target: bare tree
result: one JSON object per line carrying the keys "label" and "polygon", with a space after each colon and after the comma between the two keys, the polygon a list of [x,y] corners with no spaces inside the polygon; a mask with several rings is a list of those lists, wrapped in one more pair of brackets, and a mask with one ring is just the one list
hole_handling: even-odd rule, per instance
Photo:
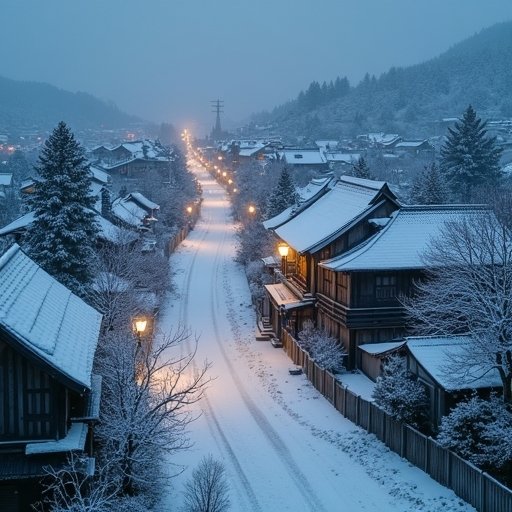
{"label": "bare tree", "polygon": [[117,489],[109,484],[104,472],[98,471],[94,478],[87,474],[88,457],[81,456],[71,453],[65,466],[58,469],[47,467],[47,477],[43,480],[44,494],[42,501],[32,506],[36,510],[49,510],[53,512],[106,512],[112,510],[112,506],[117,500]]}
{"label": "bare tree", "polygon": [[141,312],[150,313],[149,311],[143,311],[146,306],[143,300],[148,291],[159,297],[169,288],[168,262],[163,255],[158,252],[142,254],[140,241],[134,240],[131,233],[119,236],[115,244],[104,245],[98,252],[98,264],[92,289],[90,293],[90,299],[95,307],[102,312],[104,316],[103,324],[106,331],[129,325],[134,315]]}
{"label": "bare tree", "polygon": [[162,453],[170,454],[189,447],[186,428],[195,418],[190,407],[200,399],[209,380],[206,375],[209,365],[206,361],[197,370],[194,361],[198,339],[193,339],[187,329],[180,327],[169,333],[160,335],[152,342],[142,339],[137,342],[132,336],[116,332],[107,335],[96,357],[97,371],[103,375],[103,385],[101,409],[101,422],[98,433],[102,448],[103,458],[111,462],[110,480],[117,483],[123,495],[133,495],[147,493],[149,497],[165,477],[162,471]]}
{"label": "bare tree", "polygon": [[503,384],[503,394],[505,402],[511,402],[512,364],[512,231],[508,223],[501,222],[491,211],[479,210],[481,212],[458,222],[447,223],[440,239],[433,241],[424,259],[427,266],[425,280],[416,283],[416,295],[412,298],[402,300],[417,333],[434,335],[469,334],[473,341],[460,357],[452,356],[445,369],[455,378],[478,378],[494,369],[498,371]]}
{"label": "bare tree", "polygon": [[192,477],[185,485],[185,512],[226,512],[230,507],[230,503],[228,491],[228,486],[225,475],[225,470],[223,464],[215,459],[210,455],[204,457],[196,469],[193,470]]}

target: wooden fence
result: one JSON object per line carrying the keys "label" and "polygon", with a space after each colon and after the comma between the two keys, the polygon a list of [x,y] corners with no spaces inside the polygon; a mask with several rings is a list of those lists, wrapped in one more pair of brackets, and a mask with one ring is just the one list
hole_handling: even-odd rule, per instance
{"label": "wooden fence", "polygon": [[308,379],[332,404],[338,411],[351,421],[374,435],[390,449],[429,475],[439,483],[451,489],[460,497],[481,512],[497,512],[512,511],[512,491],[489,475],[449,450],[441,446],[433,439],[425,435],[408,425],[399,422],[373,403],[362,398],[351,391],[340,382],[330,373],[320,368],[298,344],[288,331],[283,331],[283,348],[295,365],[301,366]]}

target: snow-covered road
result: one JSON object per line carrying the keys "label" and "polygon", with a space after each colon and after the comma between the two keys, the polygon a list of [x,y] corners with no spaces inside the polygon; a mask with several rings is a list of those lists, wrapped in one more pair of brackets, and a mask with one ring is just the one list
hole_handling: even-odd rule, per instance
{"label": "snow-covered road", "polygon": [[190,436],[194,445],[192,449],[174,456],[171,462],[187,466],[183,474],[175,478],[162,503],[162,511],[180,510],[182,485],[201,458],[210,453],[224,463],[229,481],[232,512],[274,511],[315,512],[360,511],[473,511],[452,493],[391,452],[382,444],[342,417],[302,376],[289,376],[288,369],[291,364],[285,353],[266,342],[255,341],[255,318],[243,269],[232,260],[235,254],[235,227],[230,217],[230,206],[225,191],[191,160],[191,170],[197,174],[203,188],[202,214],[198,224],[169,261],[176,289],[170,296],[159,319],[159,328],[165,332],[178,324],[188,325],[199,337],[198,362],[208,359],[213,365],[209,375],[215,378],[197,409],[202,415],[190,425]]}

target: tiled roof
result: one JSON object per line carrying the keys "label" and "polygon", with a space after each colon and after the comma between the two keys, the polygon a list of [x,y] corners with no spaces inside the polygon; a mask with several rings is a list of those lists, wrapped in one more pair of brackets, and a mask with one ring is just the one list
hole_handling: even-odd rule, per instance
{"label": "tiled roof", "polygon": [[101,314],[91,307],[52,277],[21,251],[20,247],[14,244],[0,259],[0,327],[6,331],[29,351],[70,379],[87,388],[91,387],[91,370],[101,324]]}
{"label": "tiled roof", "polygon": [[454,357],[461,358],[468,351],[472,351],[473,341],[469,336],[435,336],[431,337],[412,337],[406,338],[406,346],[414,358],[431,376],[437,382],[446,390],[471,389],[490,387],[499,388],[503,385],[496,368],[473,367],[467,366],[458,374],[450,364]]}
{"label": "tiled roof", "polygon": [[350,251],[330,260],[322,262],[321,266],[337,271],[380,270],[407,269],[418,269],[426,267],[421,257],[432,241],[441,235],[443,228],[447,223],[482,215],[487,211],[484,207],[476,205],[443,205],[439,206],[404,206],[399,210],[393,213],[391,219],[384,228],[370,239],[364,242]]}
{"label": "tiled roof", "polygon": [[309,206],[285,223],[275,229],[276,234],[298,252],[305,252],[331,236],[343,228],[368,209],[385,182],[375,182],[354,178],[342,177],[333,188],[320,197]]}

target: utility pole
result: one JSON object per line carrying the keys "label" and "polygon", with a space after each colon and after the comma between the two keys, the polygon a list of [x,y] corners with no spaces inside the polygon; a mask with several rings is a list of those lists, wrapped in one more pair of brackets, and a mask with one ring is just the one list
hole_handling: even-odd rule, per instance
{"label": "utility pole", "polygon": [[224,101],[219,99],[211,101],[212,112],[216,113],[216,121],[214,129],[212,131],[212,136],[213,140],[218,140],[222,138],[222,132],[220,118],[220,114],[224,112]]}

